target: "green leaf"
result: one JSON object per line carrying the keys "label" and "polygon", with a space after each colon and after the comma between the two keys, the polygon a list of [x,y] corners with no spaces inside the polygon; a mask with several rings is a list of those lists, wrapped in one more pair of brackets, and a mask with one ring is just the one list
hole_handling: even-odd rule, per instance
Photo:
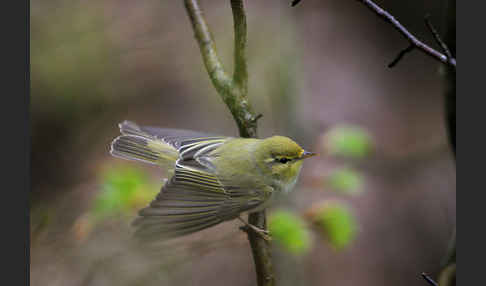
{"label": "green leaf", "polygon": [[327,238],[333,247],[338,250],[345,248],[355,239],[357,226],[354,217],[347,206],[337,202],[333,202],[331,203],[327,203],[317,214],[315,218],[317,225],[321,227],[323,233]]}
{"label": "green leaf", "polygon": [[372,146],[371,138],[364,129],[354,126],[338,126],[329,131],[325,137],[325,149],[332,155],[355,158],[362,158],[366,156],[371,152]]}
{"label": "green leaf", "polygon": [[306,253],[310,248],[311,244],[309,232],[304,222],[297,216],[290,212],[281,210],[273,213],[269,216],[269,227],[270,233],[273,239],[286,250],[292,254],[297,255]]}
{"label": "green leaf", "polygon": [[330,187],[337,191],[342,192],[348,194],[358,194],[361,190],[362,182],[363,180],[360,174],[350,168],[342,168],[337,170],[333,171],[327,179],[327,183],[328,183]]}

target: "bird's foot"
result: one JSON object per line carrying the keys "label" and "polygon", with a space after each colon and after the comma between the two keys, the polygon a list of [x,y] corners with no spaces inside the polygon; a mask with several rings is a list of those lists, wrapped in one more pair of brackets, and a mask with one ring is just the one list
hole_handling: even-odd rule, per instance
{"label": "bird's foot", "polygon": [[262,229],[258,227],[247,222],[240,217],[237,218],[245,225],[240,227],[241,230],[247,232],[251,230],[261,236],[264,240],[269,241],[273,240],[272,239],[268,230]]}

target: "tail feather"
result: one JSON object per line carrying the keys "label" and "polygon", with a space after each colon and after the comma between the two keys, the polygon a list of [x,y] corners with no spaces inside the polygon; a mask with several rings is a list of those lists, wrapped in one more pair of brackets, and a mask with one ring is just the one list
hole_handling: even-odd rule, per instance
{"label": "tail feather", "polygon": [[119,127],[120,131],[123,135],[136,135],[141,136],[146,138],[148,137],[153,138],[155,137],[146,132],[142,131],[140,127],[135,123],[131,121],[126,120],[121,123],[119,123]]}
{"label": "tail feather", "polygon": [[135,160],[157,165],[173,165],[179,155],[178,151],[173,147],[160,140],[142,132],[140,129],[125,129],[122,135],[114,139],[111,145],[110,153],[114,156],[129,160]]}

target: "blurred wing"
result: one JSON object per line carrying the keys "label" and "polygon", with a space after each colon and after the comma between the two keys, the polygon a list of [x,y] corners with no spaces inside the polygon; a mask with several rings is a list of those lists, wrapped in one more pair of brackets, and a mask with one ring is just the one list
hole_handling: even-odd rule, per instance
{"label": "blurred wing", "polygon": [[236,218],[240,213],[258,206],[263,202],[263,198],[256,193],[249,190],[232,186],[223,186],[214,174],[198,169],[189,169],[178,164],[174,175],[163,187],[156,199],[147,207],[139,212],[139,216],[134,222],[137,237],[150,240],[161,240],[189,234],[215,225],[227,220]]}

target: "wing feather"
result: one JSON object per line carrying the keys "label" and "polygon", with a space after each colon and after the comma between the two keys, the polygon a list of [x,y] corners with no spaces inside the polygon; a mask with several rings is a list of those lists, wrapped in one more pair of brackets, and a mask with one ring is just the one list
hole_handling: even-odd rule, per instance
{"label": "wing feather", "polygon": [[[258,206],[263,202],[263,198],[252,192],[247,190],[246,194],[255,194],[249,197],[235,196],[220,183],[214,174],[195,172],[180,167],[175,170],[175,175],[163,186],[161,191],[153,202],[146,208],[141,210],[138,217],[134,222],[137,237],[147,240],[163,240],[189,234],[215,225],[227,220],[234,219],[242,212]],[[202,180],[209,180],[210,184]],[[190,180],[187,178],[196,178]],[[245,192],[239,189],[241,193]]]}

